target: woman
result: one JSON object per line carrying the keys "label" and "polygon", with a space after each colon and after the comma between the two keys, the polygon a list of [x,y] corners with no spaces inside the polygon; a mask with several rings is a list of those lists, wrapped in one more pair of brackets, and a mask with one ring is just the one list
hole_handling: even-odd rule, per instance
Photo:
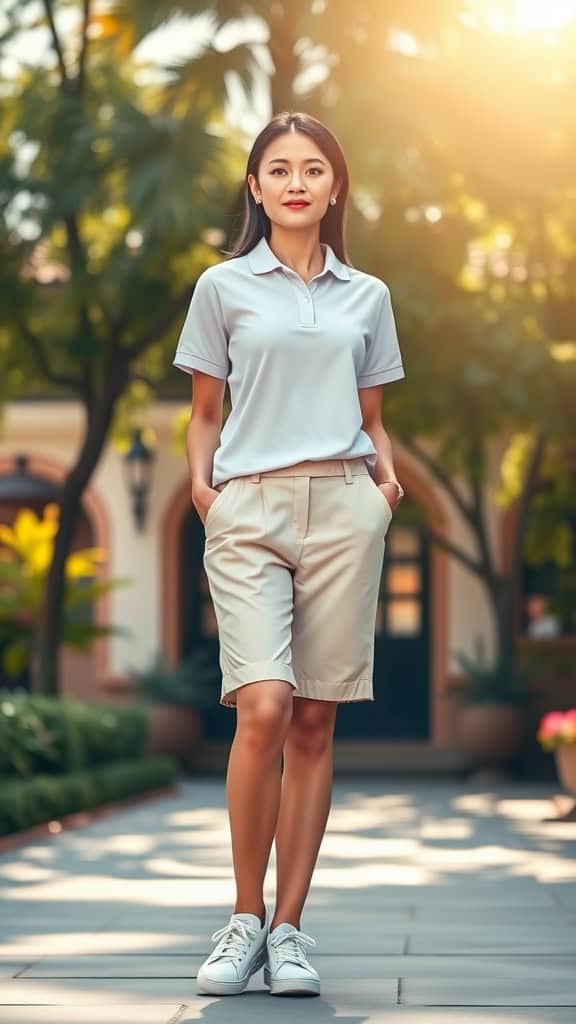
{"label": "woman", "polygon": [[[316,940],[300,931],[300,921],[331,803],[333,734],[338,703],[371,700],[375,620],[386,533],[403,491],[395,476],[390,442],[381,422],[381,385],[405,377],[387,285],[376,277],[353,268],[346,260],[343,236],[349,172],[336,137],[321,122],[304,113],[284,112],[274,117],[256,139],[247,162],[244,226],[236,250],[199,275],[173,364],[193,376],[193,405],[187,444],[193,503],[207,531],[204,562],[218,625],[223,706],[237,708],[236,730],[229,757],[226,787],[237,898],[229,923],[211,937],[219,942],[198,970],[199,993],[240,994],[261,965],[271,994],[320,994],[320,977],[305,955]],[[276,910],[271,920],[263,900],[263,884],[274,837],[277,869]],[[232,410],[221,433],[225,380],[229,381]]]}

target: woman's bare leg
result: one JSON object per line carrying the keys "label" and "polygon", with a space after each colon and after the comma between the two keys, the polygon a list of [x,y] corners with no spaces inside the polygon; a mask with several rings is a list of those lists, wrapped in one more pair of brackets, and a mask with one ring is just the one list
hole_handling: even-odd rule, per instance
{"label": "woman's bare leg", "polygon": [[282,922],[289,922],[299,929],[301,915],[327,822],[331,803],[333,770],[333,737],[338,703],[294,697],[292,718],[284,747],[284,767],[281,784],[281,800],[275,839],[276,861],[276,910],[270,922],[270,929]]}
{"label": "woman's bare leg", "polygon": [[283,680],[264,680],[245,685],[237,690],[237,726],[228,761],[226,789],[231,833],[233,861],[237,893],[234,913],[254,913],[263,919],[264,911],[263,887],[278,815],[280,798],[282,749],[292,713],[292,686]]}

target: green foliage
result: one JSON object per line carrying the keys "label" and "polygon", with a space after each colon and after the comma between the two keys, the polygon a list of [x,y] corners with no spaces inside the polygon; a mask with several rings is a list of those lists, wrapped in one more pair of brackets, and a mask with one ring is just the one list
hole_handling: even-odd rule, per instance
{"label": "green foliage", "polygon": [[[174,301],[177,293],[191,291],[196,276],[215,256],[204,239],[224,230],[236,183],[241,138],[222,121],[225,62],[247,67],[252,55],[244,43],[225,54],[209,50],[188,62],[198,84],[194,95],[173,69],[162,75],[133,54],[139,34],[131,31],[127,4],[118,4],[116,13],[101,15],[91,8],[92,35],[86,46],[83,73],[78,65],[84,42],[80,30],[82,18],[66,38],[67,80],[55,69],[50,55],[2,82],[5,98],[0,115],[0,210],[6,214],[0,225],[0,293],[3,315],[0,324],[0,377],[8,394],[73,393],[84,399],[87,384],[95,397],[113,386],[109,361],[113,349],[122,352],[148,334],[133,361],[135,372],[149,372],[155,363],[162,370],[152,380],[165,373],[172,333],[184,309]],[[52,276],[58,283],[50,288],[42,283]],[[213,73],[217,58],[221,74]]]}
{"label": "green foliage", "polygon": [[446,685],[445,692],[465,704],[511,704],[526,706],[533,702],[534,692],[530,683],[535,677],[537,668],[527,663],[521,667],[506,670],[499,664],[492,664],[488,662],[485,651],[485,642],[483,636],[477,636],[475,640],[475,657],[462,652],[451,652],[465,674],[465,682],[451,682]]}
{"label": "green foliage", "polygon": [[564,447],[556,446],[549,451],[539,484],[533,496],[524,543],[524,558],[527,564],[535,569],[535,577],[547,578],[548,584],[543,590],[549,595],[549,606],[570,633],[576,631],[576,477],[574,471],[572,445]]}
{"label": "green foliage", "polygon": [[112,765],[105,765],[92,771],[76,772],[56,776],[42,775],[23,780],[15,780],[3,784],[0,808],[0,835],[6,835],[77,812],[92,810],[97,807],[157,788],[174,784],[178,776],[178,764],[169,756],[159,756],[143,760],[119,760]]}
{"label": "green foliage", "polygon": [[154,703],[168,703],[201,709],[213,707],[215,690],[219,683],[219,672],[212,657],[205,648],[197,648],[189,657],[183,660],[173,669],[167,669],[162,653],[157,653],[149,666],[144,670],[128,669],[129,673],[136,683],[142,695]]}
{"label": "green foliage", "polygon": [[28,778],[38,774],[56,775],[90,769],[125,759],[137,759],[142,757],[147,737],[148,717],[145,707],[124,708],[75,700],[31,695],[23,689],[2,689],[0,693],[0,778],[16,777]]}
{"label": "green foliage", "polygon": [[[11,528],[0,524],[0,663],[5,674],[16,680],[29,665],[41,616],[46,579],[52,556],[59,515],[58,505],[51,503],[46,505],[41,518],[30,508],[21,508]],[[94,600],[120,586],[128,585],[130,579],[116,578],[104,581],[94,581],[97,565],[105,561],[105,552],[99,548],[86,548],[70,554],[66,562],[65,572],[66,582],[63,609],[64,617],[61,641],[64,646],[85,651],[100,637],[128,633],[126,629],[111,625],[95,624],[86,617]]]}

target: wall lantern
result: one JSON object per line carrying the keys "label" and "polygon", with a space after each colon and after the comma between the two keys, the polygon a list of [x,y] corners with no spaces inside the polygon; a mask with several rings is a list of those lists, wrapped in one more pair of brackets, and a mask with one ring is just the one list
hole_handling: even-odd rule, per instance
{"label": "wall lantern", "polygon": [[0,502],[4,504],[15,504],[22,506],[28,503],[35,505],[51,502],[58,502],[61,496],[61,487],[41,477],[30,473],[28,465],[29,459],[26,454],[19,454],[14,456],[14,463],[13,472],[0,476]]}
{"label": "wall lantern", "polygon": [[143,430],[137,427],[133,432],[132,442],[128,451],[124,456],[124,469],[127,488],[132,501],[132,510],[134,521],[138,530],[142,531],[145,526],[148,508],[148,499],[151,485],[153,464],[155,456],[153,450],[143,442]]}

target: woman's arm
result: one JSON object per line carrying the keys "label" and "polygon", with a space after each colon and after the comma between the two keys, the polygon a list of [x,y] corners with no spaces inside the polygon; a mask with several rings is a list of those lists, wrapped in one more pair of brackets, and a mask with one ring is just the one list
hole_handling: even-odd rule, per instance
{"label": "woman's arm", "polygon": [[383,426],[381,417],[382,403],[382,389],[384,385],[380,385],[372,387],[358,388],[358,394],[363,417],[362,426],[363,430],[369,435],[376,449],[377,455],[374,476],[375,481],[382,489],[392,508],[396,506],[402,498],[403,492],[394,469],[392,448],[390,439]]}
{"label": "woman's arm", "polygon": [[192,501],[203,521],[210,505],[217,495],[211,486],[214,454],[218,446],[222,427],[225,381],[195,369],[192,378],[192,409],[186,437],[187,458],[189,467],[192,493]]}

